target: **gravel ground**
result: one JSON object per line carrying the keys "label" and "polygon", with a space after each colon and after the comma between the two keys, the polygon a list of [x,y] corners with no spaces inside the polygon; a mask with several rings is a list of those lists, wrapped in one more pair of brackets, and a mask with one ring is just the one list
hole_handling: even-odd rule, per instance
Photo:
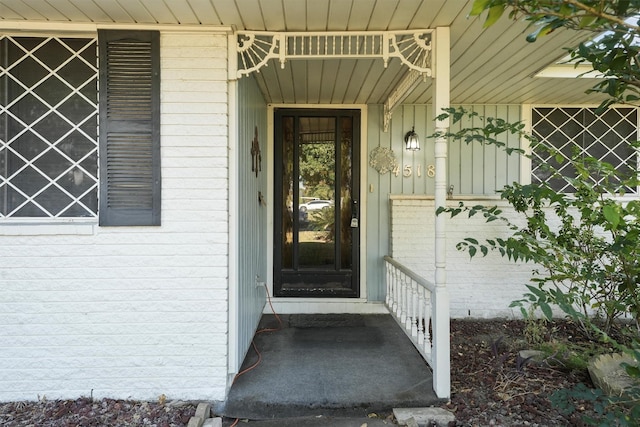
{"label": "gravel ground", "polygon": [[[442,406],[456,415],[456,426],[545,426],[582,426],[580,414],[569,417],[562,414],[551,405],[549,397],[556,389],[572,387],[581,382],[592,386],[586,371],[573,371],[543,364],[528,363],[523,366],[518,362],[517,351],[524,347],[523,322],[502,320],[479,321],[475,320],[455,320],[451,322],[452,395],[451,402]],[[186,426],[191,416],[195,414],[195,404],[182,402],[140,402],[106,399],[94,401],[88,398],[81,398],[76,400],[0,403],[0,427],[64,427],[109,426],[127,427],[134,426],[173,427]],[[565,338],[576,340],[578,335],[571,324],[563,323],[553,331]],[[581,413],[589,413],[589,407],[578,402]],[[230,424],[231,420],[225,420],[225,426]]]}

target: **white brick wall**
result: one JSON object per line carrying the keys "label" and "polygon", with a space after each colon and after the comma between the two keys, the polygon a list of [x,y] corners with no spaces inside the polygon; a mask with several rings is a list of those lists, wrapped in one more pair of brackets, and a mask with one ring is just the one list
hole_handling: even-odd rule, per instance
{"label": "white brick wall", "polygon": [[[480,253],[471,260],[468,253],[456,250],[456,244],[468,236],[480,240],[484,238],[508,237],[504,226],[498,221],[487,224],[481,216],[469,218],[467,214],[463,213],[449,220],[446,225],[447,239],[447,285],[450,293],[451,309],[451,317],[456,318],[468,317],[485,318],[520,316],[519,309],[508,308],[513,300],[520,299],[526,290],[525,285],[529,283],[532,265],[516,264],[502,257],[497,253],[490,253],[484,259]],[[392,198],[391,203],[391,233],[392,257],[396,259],[429,281],[434,281],[434,200],[425,198]],[[504,201],[466,200],[467,205],[482,204],[491,206],[497,204],[503,207],[505,214],[510,211],[508,206]],[[456,206],[459,202],[451,199],[450,206]]]}
{"label": "white brick wall", "polygon": [[20,399],[33,400],[41,396],[49,398],[71,398],[82,396],[153,399],[164,393],[168,398],[221,400],[225,398],[227,363],[227,280],[228,272],[226,35],[164,33],[161,38],[162,90],[162,226],[101,228],[96,225],[55,224],[46,226],[0,224],[0,401]]}

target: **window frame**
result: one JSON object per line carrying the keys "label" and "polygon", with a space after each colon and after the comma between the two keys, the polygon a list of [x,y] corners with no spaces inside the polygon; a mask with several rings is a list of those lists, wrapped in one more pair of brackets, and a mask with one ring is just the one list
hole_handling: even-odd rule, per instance
{"label": "window frame", "polygon": [[[599,107],[599,104],[522,104],[521,109],[521,119],[524,125],[524,132],[533,136],[533,112],[534,108],[565,108],[594,109]],[[532,183],[532,158],[525,156],[521,156],[520,167],[520,184],[527,185]],[[640,141],[640,107],[636,106],[618,104],[614,104],[609,108],[635,108],[637,121],[636,126],[636,138]],[[635,193],[626,193],[622,196],[618,195],[609,196],[615,200],[631,200],[640,199],[640,187],[639,185]],[[525,138],[521,138],[521,147],[527,155],[532,155],[532,148],[529,140]],[[638,160],[636,170],[640,177],[640,150],[636,154]]]}
{"label": "window frame", "polygon": [[[76,56],[80,57],[82,53],[87,51],[87,46],[92,45],[96,56],[95,62],[89,66],[95,67],[95,95],[98,96],[97,80],[98,76],[97,33],[63,33],[47,34],[0,33],[0,36],[10,38],[26,38],[41,39],[40,44],[47,43],[51,40],[55,40],[68,49],[71,49],[64,40],[81,39],[86,44],[81,50],[76,51],[59,65],[52,67],[47,63],[43,63],[43,67],[51,70],[46,75],[47,81],[53,77],[63,80],[64,84],[70,86],[71,84],[58,74],[60,66],[69,63],[72,58]],[[39,223],[96,222],[98,215],[98,207],[96,203],[95,210],[90,215],[80,216],[61,216],[61,213],[38,216],[8,216],[0,218],[0,224],[23,223]],[[60,112],[59,108],[65,106],[62,104],[72,98],[72,94],[87,86],[86,82],[81,85],[73,85],[73,92],[55,106],[44,99],[39,99],[44,106],[51,108],[47,112],[32,122],[28,127],[35,126],[39,122],[54,114],[64,116],[65,114]],[[98,106],[96,98],[95,106],[90,115],[94,115],[96,129],[95,138],[90,140],[95,143],[95,147],[89,151],[95,152],[95,175],[88,176],[96,181],[92,186],[96,199],[98,194],[99,179],[97,170],[98,164]],[[48,146],[45,150],[36,155],[34,159],[42,158],[45,151],[50,153],[60,152],[60,148],[56,145],[62,141],[57,142],[42,138]],[[61,176],[56,178],[46,177],[51,182],[42,184],[46,187],[59,187],[58,180]],[[25,61],[33,55],[24,53],[22,58],[10,67]],[[31,87],[19,98],[23,98],[39,89]],[[87,155],[75,160],[64,155],[71,162],[80,164]],[[73,124],[74,132],[83,125],[86,120]],[[36,165],[32,166],[44,177],[49,175]],[[82,203],[80,196],[72,196],[76,201]],[[64,120],[71,125],[71,121],[67,118],[60,117],[59,120]],[[25,86],[21,79],[19,85]],[[35,193],[42,193],[42,188]],[[44,78],[37,84],[43,83]],[[91,194],[87,192],[83,196]],[[80,169],[88,173],[85,169]],[[24,131],[18,133],[24,134]]]}
{"label": "window frame", "polygon": [[[35,217],[8,217],[0,219],[0,235],[79,234],[94,234],[95,226],[128,225],[132,226],[145,225],[160,225],[161,190],[160,143],[160,33],[160,29],[134,30],[100,29],[96,28],[92,31],[58,31],[54,33],[41,31],[17,32],[6,31],[0,34],[12,37],[61,38],[97,39],[98,51],[101,42],[99,37],[118,35],[137,36],[144,34],[152,40],[154,81],[151,95],[153,99],[152,115],[153,119],[153,167],[154,171],[153,204],[153,209],[142,216],[138,215],[121,215],[117,221],[103,219],[104,211],[101,207],[100,195],[106,185],[102,177],[102,151],[106,141],[100,136],[104,126],[100,113],[103,96],[100,96],[102,86],[98,92],[98,157],[97,162],[98,174],[98,187],[96,191],[99,199],[96,215],[84,217],[55,217],[51,216]],[[98,78],[98,86],[101,86],[101,77],[105,63],[98,52],[97,56]],[[24,225],[29,227],[9,228],[5,227],[12,225]]]}

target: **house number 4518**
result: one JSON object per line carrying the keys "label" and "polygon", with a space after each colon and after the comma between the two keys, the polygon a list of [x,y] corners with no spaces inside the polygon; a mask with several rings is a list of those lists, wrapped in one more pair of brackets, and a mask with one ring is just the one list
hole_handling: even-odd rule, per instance
{"label": "house number 4518", "polygon": [[[402,173],[404,177],[411,177],[413,173],[412,165],[406,165],[404,167]],[[435,177],[435,165],[428,165],[427,168],[426,175],[431,178]],[[416,170],[416,174],[419,178],[422,176],[421,165],[417,165]],[[393,171],[394,175],[398,177],[400,172],[397,165]]]}

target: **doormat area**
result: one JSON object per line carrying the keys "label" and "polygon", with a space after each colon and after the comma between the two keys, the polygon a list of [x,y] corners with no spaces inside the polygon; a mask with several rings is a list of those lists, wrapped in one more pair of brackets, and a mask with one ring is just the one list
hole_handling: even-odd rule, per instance
{"label": "doormat area", "polygon": [[365,326],[363,315],[353,314],[295,314],[289,316],[288,322],[288,326],[294,328],[331,328],[354,327],[361,327]]}

